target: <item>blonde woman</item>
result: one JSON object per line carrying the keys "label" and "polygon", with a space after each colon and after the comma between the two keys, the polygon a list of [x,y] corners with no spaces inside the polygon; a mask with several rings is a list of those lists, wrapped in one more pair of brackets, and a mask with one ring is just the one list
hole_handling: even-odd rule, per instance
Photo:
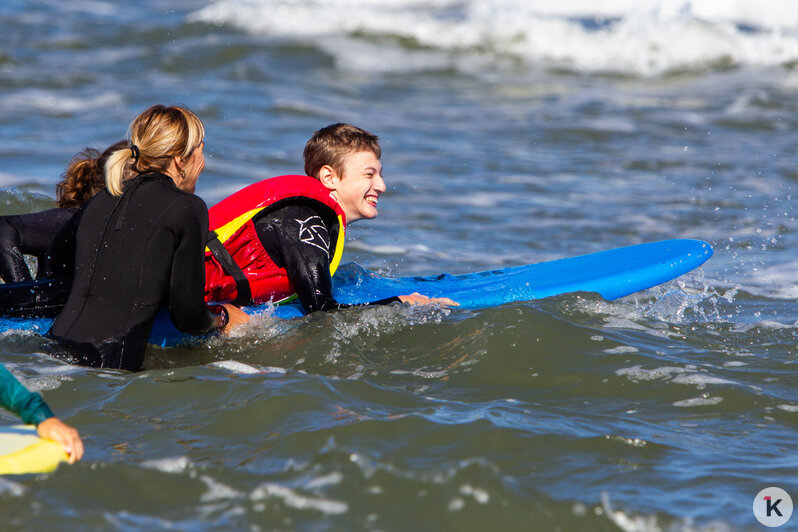
{"label": "blonde woman", "polygon": [[233,326],[248,319],[245,313],[231,305],[207,307],[204,302],[204,251],[208,228],[207,208],[203,200],[194,194],[196,182],[204,167],[204,126],[196,115],[184,108],[155,105],[138,116],[129,127],[129,145],[109,155],[105,168],[106,188],[83,206],[56,239],[53,254],[55,274],[73,275],[69,298],[50,330],[50,336],[58,341],[72,360],[83,365],[138,370],[144,362],[147,339],[158,311],[167,307],[174,325],[183,332],[200,335],[220,328],[224,334]]}

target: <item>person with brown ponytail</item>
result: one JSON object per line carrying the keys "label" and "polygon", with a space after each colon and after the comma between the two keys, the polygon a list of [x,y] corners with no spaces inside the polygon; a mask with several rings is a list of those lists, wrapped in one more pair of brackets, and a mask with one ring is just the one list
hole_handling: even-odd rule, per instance
{"label": "person with brown ponytail", "polygon": [[55,239],[52,257],[56,275],[72,275],[71,289],[65,305],[48,334],[63,348],[56,353],[83,365],[138,370],[144,362],[147,340],[157,313],[166,306],[176,328],[186,333],[200,335],[216,330],[227,333],[232,327],[248,320],[248,315],[233,305],[206,306],[204,299],[204,252],[208,231],[207,205],[194,192],[197,180],[204,167],[204,126],[196,115],[184,108],[154,105],[141,114],[130,124],[128,145],[110,154],[105,167],[106,189],[97,194],[82,207]]}
{"label": "person with brown ponytail", "polygon": [[63,180],[56,185],[57,208],[26,214],[0,216],[0,278],[6,283],[31,281],[32,277],[24,258],[25,254],[37,257],[37,280],[47,275],[47,252],[55,236],[73,215],[81,205],[105,187],[104,172],[103,168],[108,157],[112,152],[126,146],[127,141],[120,141],[107,148],[102,154],[97,150],[89,148],[75,155],[66,171],[62,175]]}

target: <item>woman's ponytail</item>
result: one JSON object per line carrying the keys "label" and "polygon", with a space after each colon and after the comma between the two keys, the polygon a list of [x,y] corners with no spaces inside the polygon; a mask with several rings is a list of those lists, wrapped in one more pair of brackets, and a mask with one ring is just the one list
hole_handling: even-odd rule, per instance
{"label": "woman's ponytail", "polygon": [[62,181],[56,185],[56,195],[57,203],[60,208],[75,208],[81,205],[93,195],[93,184],[102,179],[102,169],[97,166],[97,160],[100,154],[96,149],[87,148],[75,156],[62,176]]}
{"label": "woman's ponytail", "polygon": [[129,167],[131,164],[132,153],[129,147],[124,147],[115,151],[109,156],[105,166],[105,177],[106,187],[109,193],[114,196],[121,196],[123,192],[123,182],[127,179],[131,177],[132,171]]}
{"label": "woman's ponytail", "polygon": [[78,208],[105,187],[105,164],[111,153],[126,146],[128,141],[119,141],[104,150],[102,154],[96,149],[87,148],[74,156],[67,169],[62,175],[62,179],[56,186],[56,196],[58,208]]}

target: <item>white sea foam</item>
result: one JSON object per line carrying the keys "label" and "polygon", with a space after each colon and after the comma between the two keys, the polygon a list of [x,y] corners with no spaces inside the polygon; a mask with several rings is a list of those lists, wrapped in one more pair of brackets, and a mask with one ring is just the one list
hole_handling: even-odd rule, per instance
{"label": "white sea foam", "polygon": [[639,352],[638,348],[631,346],[617,346],[617,347],[604,350],[604,353],[611,354],[622,354]]}
{"label": "white sea foam", "polygon": [[457,497],[452,499],[447,507],[448,510],[452,512],[462,510],[465,506],[465,502],[461,497]]}
{"label": "white sea foam", "polygon": [[489,502],[490,498],[489,494],[486,490],[479,488],[475,488],[468,484],[460,485],[459,491],[461,495],[473,497],[475,501],[481,504],[485,504]]}
{"label": "white sea foam", "polygon": [[218,367],[239,374],[254,374],[263,372],[265,370],[244,363],[232,360],[223,360],[225,361],[220,361],[209,364],[211,366]]}
{"label": "white sea foam", "polygon": [[687,372],[687,369],[678,367],[661,367],[648,370],[643,368],[639,365],[628,368],[622,368],[615,371],[615,374],[619,376],[626,376],[629,380],[636,381],[643,381],[669,379],[673,375]]}
{"label": "white sea foam", "polygon": [[201,497],[200,501],[204,503],[208,502],[241,497],[242,493],[226,485],[219,482],[206,474],[199,478],[205,483],[208,489]]}
{"label": "white sea foam", "polygon": [[644,369],[639,365],[626,368],[622,368],[615,371],[615,375],[627,377],[630,381],[635,382],[659,380],[668,381],[677,384],[683,384],[696,386],[699,390],[704,388],[709,384],[734,384],[734,381],[708,375],[691,368],[674,367],[666,366],[650,369]]}
{"label": "white sea foam", "polygon": [[142,463],[143,466],[150,469],[154,469],[166,473],[180,473],[188,469],[192,462],[185,456],[180,456],[178,457],[174,457],[159,459],[149,460]]}
{"label": "white sea foam", "polygon": [[27,389],[32,392],[39,392],[55,390],[61,386],[61,381],[54,377],[39,377],[37,378],[28,378],[24,379],[24,383]]}
{"label": "white sea foam", "polygon": [[663,530],[657,521],[656,516],[652,515],[647,517],[630,515],[622,511],[613,509],[610,500],[610,495],[606,492],[602,492],[601,495],[603,513],[620,529],[625,532],[642,532],[655,531]]}
{"label": "white sea foam", "polygon": [[709,375],[698,373],[686,374],[678,375],[672,379],[672,383],[694,385],[702,388],[708,384],[733,384],[733,381],[721,378],[709,376]]}
{"label": "white sea foam", "polygon": [[798,299],[798,284],[795,283],[795,272],[798,267],[798,259],[784,263],[769,264],[765,267],[750,271],[747,280],[745,280],[746,290],[759,295],[783,299]]}
{"label": "white sea foam", "polygon": [[12,496],[19,497],[23,495],[27,492],[27,488],[22,484],[0,477],[0,495],[5,494]]}
{"label": "white sea foam", "polygon": [[327,486],[340,484],[343,480],[343,475],[339,472],[331,472],[331,473],[311,479],[305,486],[306,489],[313,490],[319,489]]}
{"label": "white sea foam", "polygon": [[269,498],[275,498],[282,499],[285,505],[294,508],[302,510],[314,510],[325,514],[332,515],[342,514],[347,512],[349,507],[347,503],[330,499],[313,497],[306,496],[290,488],[274,483],[264,483],[256,488],[252,493],[250,497],[252,501],[258,501]]}
{"label": "white sea foam", "polygon": [[745,366],[748,364],[747,363],[740,361],[728,361],[723,364],[724,367],[740,367]]}
{"label": "white sea foam", "polygon": [[723,401],[723,397],[698,397],[675,402],[674,401],[673,406],[680,407],[708,406],[717,404]]}
{"label": "white sea foam", "polygon": [[229,24],[252,33],[273,38],[317,43],[343,67],[359,70],[390,70],[411,71],[449,67],[468,69],[488,65],[503,57],[539,65],[551,65],[583,71],[607,71],[653,75],[675,70],[703,69],[714,64],[764,65],[785,64],[798,59],[798,13],[791,0],[741,0],[722,2],[711,0],[567,0],[551,3],[516,0],[330,0],[322,2],[318,0],[218,0],[190,15],[190,20],[222,25]]}
{"label": "white sea foam", "polygon": [[4,108],[18,110],[25,109],[41,112],[64,113],[76,113],[88,110],[95,110],[102,107],[113,108],[124,104],[124,97],[119,93],[109,92],[94,94],[90,97],[80,98],[64,96],[58,91],[34,90],[27,89],[4,97],[0,105]]}

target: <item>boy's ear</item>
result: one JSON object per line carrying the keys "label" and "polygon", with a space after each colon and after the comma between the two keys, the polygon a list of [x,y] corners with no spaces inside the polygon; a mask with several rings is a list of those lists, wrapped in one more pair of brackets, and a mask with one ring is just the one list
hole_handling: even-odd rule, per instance
{"label": "boy's ear", "polygon": [[329,165],[325,165],[318,171],[318,179],[328,190],[332,191],[337,190],[337,182],[338,178],[337,174],[333,168]]}

